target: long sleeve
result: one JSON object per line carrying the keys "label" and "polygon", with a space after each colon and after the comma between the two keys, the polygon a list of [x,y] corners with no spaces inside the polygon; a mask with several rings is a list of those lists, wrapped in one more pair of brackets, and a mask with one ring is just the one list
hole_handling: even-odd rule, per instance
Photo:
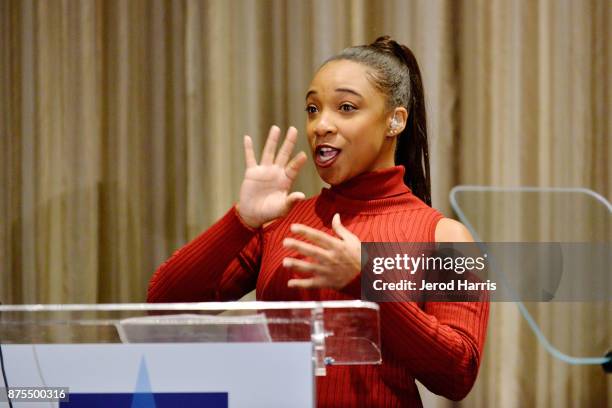
{"label": "long sleeve", "polygon": [[195,239],[174,253],[172,257],[162,264],[154,274],[149,284],[147,302],[176,302],[236,300],[255,287],[261,254],[261,240],[260,231],[251,229],[242,223],[233,207],[216,223]]}
{"label": "long sleeve", "polygon": [[383,341],[383,350],[388,350],[397,359],[408,367],[413,376],[433,392],[453,400],[463,399],[471,389],[476,379],[485,338],[489,311],[489,302],[426,302],[422,310],[415,302],[381,302],[381,337]]}

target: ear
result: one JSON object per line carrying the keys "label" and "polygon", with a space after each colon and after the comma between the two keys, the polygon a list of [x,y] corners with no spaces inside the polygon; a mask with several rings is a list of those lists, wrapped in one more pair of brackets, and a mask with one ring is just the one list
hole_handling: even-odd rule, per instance
{"label": "ear", "polygon": [[387,137],[395,137],[401,133],[405,129],[407,121],[408,115],[407,110],[403,107],[396,107],[389,113],[387,121],[388,128],[387,129]]}

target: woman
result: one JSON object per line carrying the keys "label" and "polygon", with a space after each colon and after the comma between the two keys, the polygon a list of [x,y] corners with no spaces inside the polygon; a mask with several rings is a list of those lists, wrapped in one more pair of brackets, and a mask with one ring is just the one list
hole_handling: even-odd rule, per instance
{"label": "woman", "polygon": [[[238,204],[207,231],[177,252],[158,269],[151,281],[148,296],[149,302],[235,300],[256,287],[258,300],[346,300],[360,298],[360,241],[395,242],[459,242],[472,240],[468,231],[458,222],[445,218],[431,206],[425,110],[420,72],[412,52],[385,36],[368,45],[348,48],[323,64],[316,74],[306,94],[307,133],[310,149],[320,177],[332,187],[309,199],[299,192],[290,192],[292,184],[307,158],[302,151],[291,159],[298,131],[290,127],[279,151],[275,154],[281,130],[272,126],[260,162],[256,162],[251,139],[245,135],[246,170]],[[464,398],[475,380],[483,347],[489,308],[486,302],[443,303],[385,302],[380,304],[383,364],[375,365],[329,367],[327,375],[317,379],[317,401],[319,407],[390,407],[421,406],[415,378],[434,392],[455,400]]]}

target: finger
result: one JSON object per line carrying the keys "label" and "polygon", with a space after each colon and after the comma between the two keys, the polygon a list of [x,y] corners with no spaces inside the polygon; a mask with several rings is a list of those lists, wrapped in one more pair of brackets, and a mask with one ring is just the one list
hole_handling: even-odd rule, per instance
{"label": "finger", "polygon": [[307,155],[303,152],[299,152],[287,165],[285,168],[285,172],[287,176],[290,180],[295,180],[300,170],[307,161]]}
{"label": "finger", "polygon": [[298,133],[296,128],[292,126],[288,130],[284,141],[281,147],[275,160],[275,164],[284,167],[288,162],[291,154],[295,146],[297,139],[297,135]]}
{"label": "finger", "polygon": [[332,228],[335,233],[341,238],[345,240],[353,236],[352,232],[342,225],[339,213],[336,213],[333,218],[332,221]]}
{"label": "finger", "polygon": [[256,166],[257,164],[254,152],[253,147],[252,139],[248,135],[244,135],[244,143],[245,159],[246,167],[248,168]]}
{"label": "finger", "polygon": [[305,194],[301,192],[292,192],[287,198],[287,205],[289,209],[293,207],[293,206],[297,201],[304,200],[305,198]]}
{"label": "finger", "polygon": [[272,126],[269,132],[268,137],[266,141],[262,155],[261,161],[261,165],[269,165],[273,164],[276,149],[280,135],[280,128],[277,126]]}
{"label": "finger", "polygon": [[291,288],[302,288],[307,289],[316,288],[320,288],[326,286],[324,285],[325,281],[321,278],[315,276],[315,277],[303,279],[290,279],[287,285]]}
{"label": "finger", "polygon": [[291,269],[298,272],[309,273],[323,273],[327,272],[326,268],[319,264],[309,262],[299,259],[287,257],[283,259],[283,267]]}
{"label": "finger", "polygon": [[326,262],[329,260],[330,256],[329,252],[321,248],[311,244],[291,238],[285,238],[283,241],[283,245],[287,248],[293,249],[297,251],[301,254],[315,259],[322,262]]}
{"label": "finger", "polygon": [[313,228],[307,226],[302,224],[291,224],[291,232],[300,235],[324,248],[325,249],[333,247],[336,244],[337,238],[331,236],[323,232]]}

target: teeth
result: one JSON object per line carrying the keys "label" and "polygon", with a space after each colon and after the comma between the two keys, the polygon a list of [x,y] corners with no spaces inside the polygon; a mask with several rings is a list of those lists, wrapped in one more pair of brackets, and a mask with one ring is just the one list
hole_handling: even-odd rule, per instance
{"label": "teeth", "polygon": [[339,150],[331,147],[325,146],[324,146],[318,149],[318,151],[319,161],[325,162],[333,159],[339,152]]}
{"label": "teeth", "polygon": [[318,150],[320,154],[328,154],[333,153],[338,151],[338,149],[326,146],[324,146],[320,148]]}

